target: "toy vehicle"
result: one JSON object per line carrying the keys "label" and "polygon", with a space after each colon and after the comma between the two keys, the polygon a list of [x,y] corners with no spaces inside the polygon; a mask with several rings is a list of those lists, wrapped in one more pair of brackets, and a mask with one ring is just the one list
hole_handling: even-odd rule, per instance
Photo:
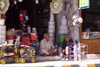
{"label": "toy vehicle", "polygon": [[15,59],[16,59],[16,57],[20,56],[18,55],[18,51],[17,47],[14,46],[14,44],[0,44],[0,63],[3,64],[7,63],[9,60],[8,61],[9,57]]}
{"label": "toy vehicle", "polygon": [[[21,63],[24,63],[27,59],[31,58],[30,59],[33,64],[35,61],[35,47],[31,47],[31,42],[30,44],[31,40],[30,42],[30,36],[25,34],[25,36],[24,34],[21,38],[21,45],[19,46],[20,48],[20,55]],[[35,45],[36,45],[36,44],[35,43]]]}

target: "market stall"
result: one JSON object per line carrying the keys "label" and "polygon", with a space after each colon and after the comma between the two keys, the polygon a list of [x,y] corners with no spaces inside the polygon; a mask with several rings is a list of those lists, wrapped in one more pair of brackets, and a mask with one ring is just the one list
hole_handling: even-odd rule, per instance
{"label": "market stall", "polygon": [[[95,54],[100,53],[100,46],[99,48],[100,42],[100,37],[99,39],[100,35],[98,34],[100,34],[99,30],[100,32],[99,28],[100,30],[100,26],[99,17],[100,19],[99,11],[100,11],[98,7],[99,5],[97,2],[99,1],[95,1],[94,0],[90,1],[91,5],[90,3],[90,8],[86,9],[82,9],[80,12],[80,14],[83,18],[84,22],[85,23],[81,24],[80,31],[80,42],[83,43],[87,44],[88,46],[88,53],[92,54],[90,53],[97,53]],[[97,4],[95,6],[92,4]]]}

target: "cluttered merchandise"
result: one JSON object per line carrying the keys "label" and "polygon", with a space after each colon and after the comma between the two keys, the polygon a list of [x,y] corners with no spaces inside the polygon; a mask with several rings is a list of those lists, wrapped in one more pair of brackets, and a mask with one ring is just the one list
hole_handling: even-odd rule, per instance
{"label": "cluttered merchandise", "polygon": [[27,11],[25,10],[20,10],[20,16],[19,14],[20,22],[20,29],[10,28],[11,27],[7,28],[6,29],[5,23],[4,25],[5,19],[4,14],[1,14],[2,19],[0,19],[0,62],[1,64],[12,63],[24,63],[28,61],[29,62],[30,62],[34,63],[35,61],[36,47],[37,37],[36,28],[31,28],[31,27],[30,25],[26,25],[26,24],[28,20],[29,19],[27,15]]}

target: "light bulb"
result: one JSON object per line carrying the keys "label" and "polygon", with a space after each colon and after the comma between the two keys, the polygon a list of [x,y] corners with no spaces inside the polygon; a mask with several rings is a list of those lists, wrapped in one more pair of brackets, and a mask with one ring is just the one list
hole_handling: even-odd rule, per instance
{"label": "light bulb", "polygon": [[38,4],[40,2],[37,0],[35,0],[36,4]]}
{"label": "light bulb", "polygon": [[19,0],[19,2],[23,2],[23,0]]}
{"label": "light bulb", "polygon": [[15,0],[14,3],[16,6],[17,2],[17,1]]}

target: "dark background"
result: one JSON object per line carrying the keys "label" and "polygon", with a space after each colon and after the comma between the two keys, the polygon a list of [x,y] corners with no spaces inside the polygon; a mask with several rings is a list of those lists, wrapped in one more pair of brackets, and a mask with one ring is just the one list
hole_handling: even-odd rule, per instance
{"label": "dark background", "polygon": [[[100,0],[90,0],[90,7],[86,9],[82,9],[82,17],[84,21],[83,20],[82,27],[82,31],[83,31],[87,28],[88,28],[90,24],[100,19],[100,18],[96,18],[99,16],[100,16]],[[91,17],[88,17],[89,16]]]}
{"label": "dark background", "polygon": [[50,5],[49,7],[51,0],[39,0],[39,4],[37,4],[36,5],[35,0],[23,0],[23,2],[17,2],[16,6],[14,3],[14,0],[10,0],[10,6],[7,12],[6,13],[6,24],[7,28],[13,28],[20,29],[20,28],[19,13],[20,9],[27,10],[29,18],[29,20],[27,24],[30,24],[32,28],[33,27],[36,27],[38,35],[38,38],[41,40],[44,33],[48,32],[48,23],[50,16]]}

